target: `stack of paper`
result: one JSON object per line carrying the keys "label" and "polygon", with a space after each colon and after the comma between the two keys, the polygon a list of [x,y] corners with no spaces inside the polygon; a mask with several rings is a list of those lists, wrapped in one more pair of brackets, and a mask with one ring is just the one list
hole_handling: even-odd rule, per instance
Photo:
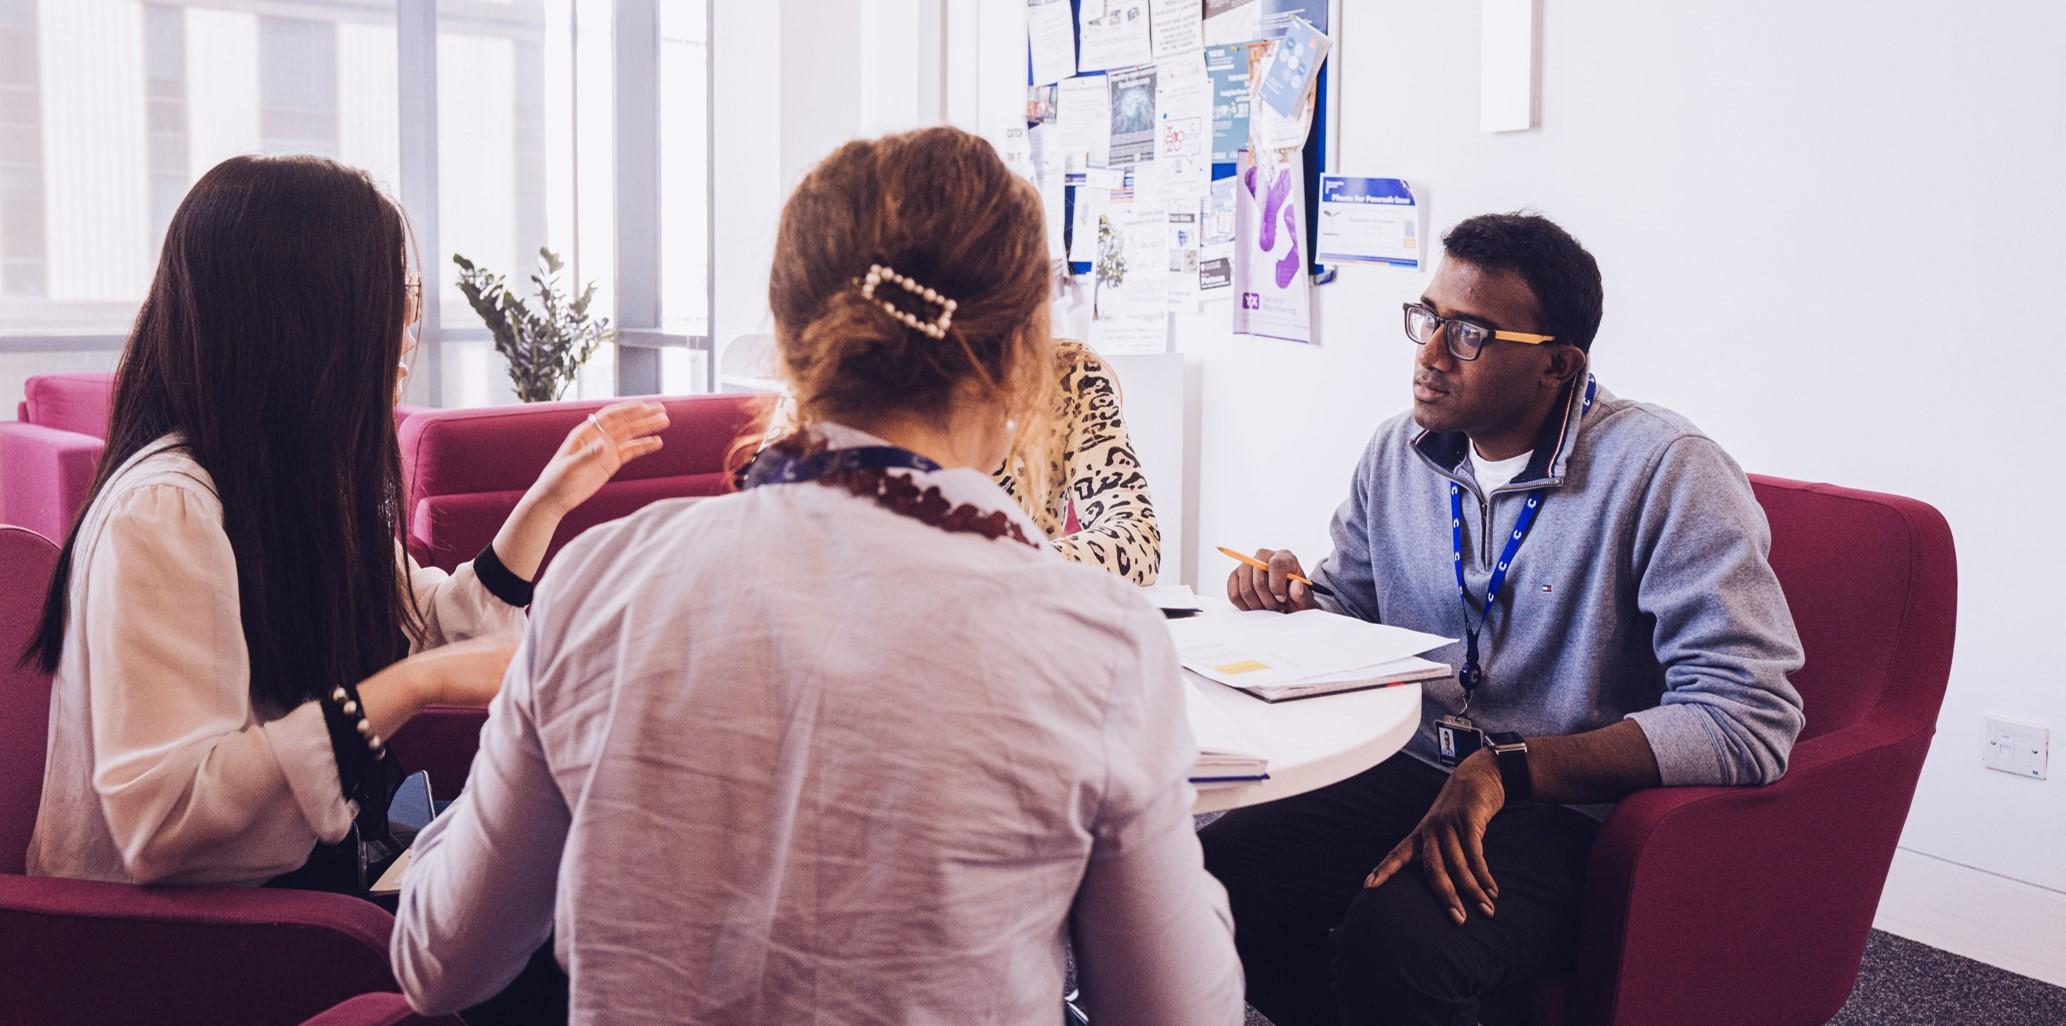
{"label": "stack of paper", "polygon": [[1203,611],[1203,601],[1188,585],[1177,584],[1151,586],[1144,589],[1147,599],[1171,618],[1194,616]]}
{"label": "stack of paper", "polygon": [[1267,758],[1227,715],[1200,694],[1195,686],[1186,683],[1182,685],[1186,696],[1188,718],[1201,754],[1191,773],[1191,781],[1201,789],[1217,786],[1227,786],[1267,779]]}
{"label": "stack of paper", "polygon": [[1447,677],[1450,667],[1419,657],[1423,653],[1452,644],[1453,639],[1355,619],[1315,609],[1291,614],[1257,611],[1199,616],[1169,623],[1183,666],[1204,677],[1270,702]]}

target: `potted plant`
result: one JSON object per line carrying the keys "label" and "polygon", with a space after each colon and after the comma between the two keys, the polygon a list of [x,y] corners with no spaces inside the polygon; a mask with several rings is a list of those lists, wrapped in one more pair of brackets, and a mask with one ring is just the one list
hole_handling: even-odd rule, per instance
{"label": "potted plant", "polygon": [[589,307],[597,285],[592,281],[570,298],[559,282],[564,263],[551,249],[540,247],[538,271],[531,276],[540,305],[537,310],[508,288],[503,276],[491,273],[456,252],[452,260],[461,270],[458,287],[493,334],[497,351],[506,359],[516,395],[524,403],[560,399],[580,369],[601,345],[617,335],[608,318],[590,318]]}

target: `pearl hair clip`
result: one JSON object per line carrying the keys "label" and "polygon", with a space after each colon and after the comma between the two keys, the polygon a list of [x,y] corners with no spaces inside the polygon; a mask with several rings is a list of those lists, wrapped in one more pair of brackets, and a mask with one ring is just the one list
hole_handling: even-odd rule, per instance
{"label": "pearl hair clip", "polygon": [[[955,300],[941,296],[936,290],[921,285],[913,279],[895,272],[892,268],[874,263],[860,285],[863,298],[875,303],[901,322],[935,339],[944,339],[958,305]],[[926,321],[886,300],[876,300],[876,288],[886,280],[901,287],[906,291],[940,307],[942,311],[935,320]]]}

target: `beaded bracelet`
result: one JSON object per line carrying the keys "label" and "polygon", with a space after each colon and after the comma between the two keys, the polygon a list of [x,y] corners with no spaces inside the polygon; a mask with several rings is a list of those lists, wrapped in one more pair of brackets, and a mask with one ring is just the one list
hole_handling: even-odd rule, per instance
{"label": "beaded bracelet", "polygon": [[356,717],[355,728],[376,760],[383,759],[386,753],[384,739],[374,732],[370,722],[364,715],[359,702],[350,695],[344,687],[340,686],[333,689],[330,697],[347,719]]}

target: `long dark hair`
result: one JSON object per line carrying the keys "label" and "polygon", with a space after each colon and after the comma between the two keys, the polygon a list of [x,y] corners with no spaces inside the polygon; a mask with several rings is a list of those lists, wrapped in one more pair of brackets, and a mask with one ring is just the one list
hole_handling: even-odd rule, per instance
{"label": "long dark hair", "polygon": [[[364,173],[322,158],[239,156],[218,164],[195,184],[170,222],[157,271],[117,367],[108,437],[86,508],[90,509],[118,467],[171,432],[212,479],[235,562],[252,697],[283,709],[297,705],[340,682],[359,680],[394,661],[405,638],[420,631],[396,556],[402,485],[393,407],[404,325],[410,242],[403,212]],[[67,536],[37,632],[23,658],[54,672],[61,657],[83,509]]]}

